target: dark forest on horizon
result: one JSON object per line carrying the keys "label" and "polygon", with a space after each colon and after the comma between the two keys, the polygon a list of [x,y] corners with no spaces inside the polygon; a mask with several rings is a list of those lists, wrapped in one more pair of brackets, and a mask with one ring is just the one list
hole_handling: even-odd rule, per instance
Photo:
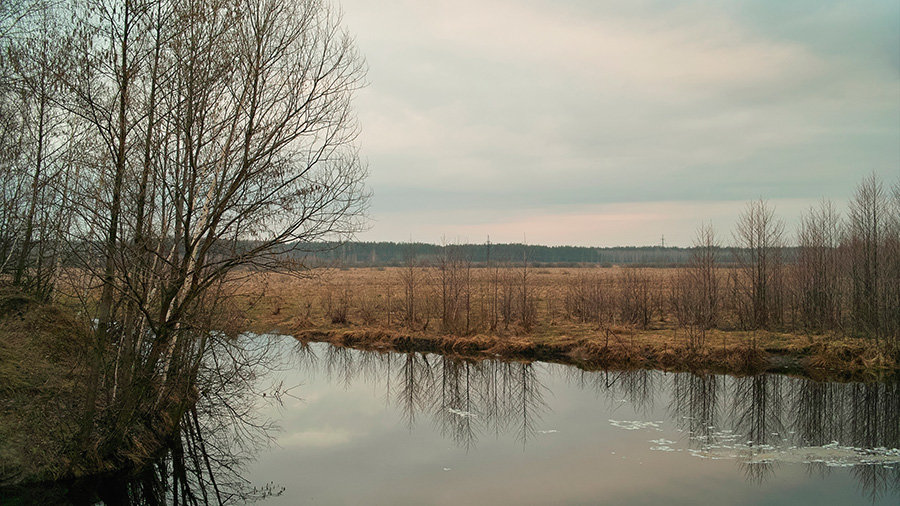
{"label": "dark forest on horizon", "polygon": [[[657,267],[683,266],[690,261],[694,247],[632,246],[600,247],[578,246],[553,246],[517,243],[450,244],[442,245],[415,242],[407,243],[386,241],[370,242],[359,242],[307,244],[301,248],[305,253],[294,253],[311,264],[324,263],[344,267],[395,267],[405,265],[410,257],[423,261],[439,258],[445,251],[451,250],[477,265],[483,265],[494,262],[520,263],[524,260],[535,266],[549,265],[562,267],[623,265]],[[727,264],[733,248],[721,247],[721,261]],[[783,250],[786,258],[792,258],[796,248],[787,247]]]}

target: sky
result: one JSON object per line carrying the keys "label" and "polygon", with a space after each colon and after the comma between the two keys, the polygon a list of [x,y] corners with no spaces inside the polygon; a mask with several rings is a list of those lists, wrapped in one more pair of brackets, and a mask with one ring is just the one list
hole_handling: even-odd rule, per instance
{"label": "sky", "polygon": [[895,0],[843,1],[629,1],[459,0],[399,1],[339,0],[344,23],[368,64],[367,86],[354,98],[361,129],[359,146],[369,168],[370,201],[368,228],[357,239],[429,242],[527,242],[531,244],[602,246],[660,244],[688,246],[702,222],[712,222],[722,242],[729,243],[734,223],[749,200],[767,199],[785,223],[790,240],[800,214],[825,197],[844,209],[860,179],[874,172],[889,185],[900,181],[900,3]]}

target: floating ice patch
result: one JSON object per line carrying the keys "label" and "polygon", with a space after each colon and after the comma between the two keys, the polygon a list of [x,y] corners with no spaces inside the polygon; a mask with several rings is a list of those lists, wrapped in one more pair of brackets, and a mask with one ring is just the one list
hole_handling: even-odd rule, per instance
{"label": "floating ice patch", "polygon": [[448,408],[448,412],[454,415],[458,416],[462,418],[476,417],[476,414],[467,411],[454,409],[455,408]]}
{"label": "floating ice patch", "polygon": [[613,426],[627,430],[631,430],[650,429],[658,431],[663,431],[660,427],[663,423],[662,421],[653,422],[647,421],[620,421],[609,419],[609,423]]}
{"label": "floating ice patch", "polygon": [[677,442],[669,440],[663,438],[659,438],[661,439],[649,440],[650,443],[654,443],[655,446],[651,446],[650,449],[652,451],[675,452],[677,450],[669,446]]}
{"label": "floating ice patch", "polygon": [[[900,448],[861,448],[841,445],[836,441],[820,446],[806,446],[761,444],[750,441],[742,442],[738,439],[739,435],[727,434],[723,431],[705,436],[695,436],[691,438],[692,443],[697,444],[699,448],[692,448],[688,450],[691,455],[700,458],[717,460],[722,459],[733,459],[752,464],[764,464],[777,462],[786,463],[820,464],[830,467],[849,467],[861,465],[879,465],[887,467],[900,463]],[[649,441],[658,445],[658,441]],[[650,449],[660,449],[655,446]]]}

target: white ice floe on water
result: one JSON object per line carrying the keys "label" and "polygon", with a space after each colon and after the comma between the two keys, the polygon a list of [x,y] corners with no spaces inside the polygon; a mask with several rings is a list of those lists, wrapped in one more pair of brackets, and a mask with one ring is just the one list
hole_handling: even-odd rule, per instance
{"label": "white ice floe on water", "polygon": [[468,411],[460,410],[452,408],[448,408],[448,412],[451,414],[458,416],[462,418],[476,417],[476,414]]}
{"label": "white ice floe on water", "polygon": [[660,426],[664,423],[661,421],[654,422],[637,420],[631,421],[626,420],[622,421],[608,419],[609,423],[613,426],[627,430],[636,430],[647,429],[659,431],[663,431]]}
{"label": "white ice floe on water", "polygon": [[697,457],[715,459],[738,459],[754,463],[767,463],[776,462],[787,463],[820,464],[830,467],[849,467],[861,465],[887,465],[900,463],[900,456],[894,454],[895,449],[883,451],[846,446],[788,447],[780,448],[768,446],[750,447],[742,445],[711,445],[697,450],[690,450],[691,454]]}
{"label": "white ice floe on water", "polygon": [[[648,440],[651,451],[670,452],[678,452],[685,451],[694,457],[711,460],[737,460],[751,464],[788,463],[803,464],[817,464],[829,467],[850,467],[864,465],[878,465],[890,470],[900,464],[900,448],[888,448],[884,447],[864,448],[842,445],[836,441],[820,446],[798,446],[790,444],[787,439],[779,437],[770,444],[755,442],[730,430],[721,430],[691,435],[689,448],[678,448],[677,442],[662,438]],[[609,421],[613,425],[627,430],[648,429],[660,430],[660,422]]]}
{"label": "white ice floe on water", "polygon": [[740,442],[740,435],[731,433],[731,431],[720,431],[704,435],[693,435],[691,441],[699,447],[687,450],[691,455],[699,458],[715,460],[733,459],[751,463],[787,463],[820,464],[830,467],[850,467],[860,465],[887,465],[900,463],[900,448],[862,448],[842,445],[836,441],[820,446],[804,446],[754,443],[753,441]]}
{"label": "white ice floe on water", "polygon": [[677,442],[663,438],[658,439],[648,440],[655,445],[650,447],[650,451],[656,451],[671,452],[682,451],[681,449],[677,449],[670,446]]}

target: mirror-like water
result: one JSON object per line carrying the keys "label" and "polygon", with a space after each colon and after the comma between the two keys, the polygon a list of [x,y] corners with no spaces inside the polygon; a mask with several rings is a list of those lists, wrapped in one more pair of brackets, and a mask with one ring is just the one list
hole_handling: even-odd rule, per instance
{"label": "mirror-like water", "polygon": [[275,482],[286,487],[282,496],[267,499],[264,504],[697,504],[896,504],[900,497],[900,393],[899,383],[822,383],[776,375],[736,378],[650,371],[588,372],[556,364],[485,361],[476,363],[432,355],[362,352],[323,344],[297,345],[294,351],[296,363],[283,379],[285,385],[297,385],[270,416],[280,420],[275,446],[247,468],[246,478],[255,483]]}
{"label": "mirror-like water", "polygon": [[585,371],[557,364],[490,361],[473,362],[433,355],[365,352],[319,344],[305,346],[289,337],[244,334],[240,348],[285,359],[285,366],[272,373],[273,362],[229,375],[224,368],[216,388],[204,389],[196,409],[182,419],[180,436],[172,439],[164,456],[147,468],[78,480],[0,490],[0,504],[224,504],[240,504],[258,499],[265,505],[324,504],[712,504],[900,504],[900,383],[823,383],[777,375],[737,377],[651,371]]}

